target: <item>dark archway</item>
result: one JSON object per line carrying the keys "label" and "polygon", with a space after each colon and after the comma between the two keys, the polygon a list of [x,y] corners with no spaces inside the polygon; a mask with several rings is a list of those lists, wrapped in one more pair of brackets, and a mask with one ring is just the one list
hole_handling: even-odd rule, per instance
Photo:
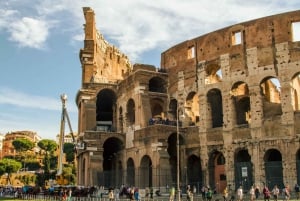
{"label": "dark archway", "polygon": [[133,125],[135,122],[135,104],[133,99],[129,99],[127,103],[127,108],[126,106],[127,112],[126,110],[127,114],[126,112],[127,125]]}
{"label": "dark archway", "polygon": [[[169,159],[171,179],[170,184],[172,186],[176,186],[177,180],[177,176],[176,178],[177,172],[177,133],[174,133],[170,135],[168,139],[168,146],[167,151],[169,155]],[[180,134],[179,139],[179,146],[183,145],[184,141],[183,137]],[[178,171],[181,172],[181,171],[182,170]],[[181,176],[180,177],[181,179]]]}
{"label": "dark archway", "polygon": [[266,184],[269,188],[273,188],[275,184],[276,185],[280,188],[282,189],[284,187],[283,178],[283,174],[282,157],[281,153],[278,150],[274,149],[269,149],[265,154],[264,158],[265,166]]}
{"label": "dark archway", "polygon": [[166,88],[166,84],[165,80],[161,79],[163,78],[158,77],[154,77],[149,80],[149,91],[152,92],[165,93],[167,92]]}
{"label": "dark archway", "polygon": [[216,189],[217,193],[219,193],[223,191],[227,184],[226,174],[225,169],[225,158],[223,154],[221,152],[217,151],[214,151],[210,154],[208,167],[209,173],[209,184],[212,189]]}
{"label": "dark archway", "polygon": [[139,185],[141,188],[152,187],[153,182],[152,179],[152,163],[151,158],[147,155],[146,155],[142,157],[140,166],[139,181]]}
{"label": "dark archway", "polygon": [[221,127],[223,126],[223,115],[222,102],[222,98],[221,91],[218,89],[211,89],[207,94],[207,99],[209,103],[210,109],[210,114],[212,118],[212,128]]}
{"label": "dark archway", "polygon": [[297,184],[300,184],[300,148],[297,152],[296,156],[296,160],[297,172]]}
{"label": "dark archway", "polygon": [[187,162],[187,166],[185,170],[186,176],[186,184],[191,184],[189,185],[194,186],[198,189],[197,190],[198,193],[202,185],[202,171],[201,162],[200,158],[195,155],[191,155],[190,157],[189,155]]}
{"label": "dark archway", "polygon": [[123,174],[121,162],[121,157],[120,153],[123,149],[123,143],[117,138],[111,137],[113,138],[109,138],[104,142],[103,147],[104,151],[103,152],[103,173],[102,184],[106,187],[108,187],[121,186],[122,182]]}
{"label": "dark archway", "polygon": [[134,162],[132,158],[129,158],[127,161],[127,169],[126,184],[130,186],[135,186],[135,169]]}
{"label": "dark archway", "polygon": [[246,191],[250,189],[250,188],[253,184],[253,179],[252,168],[253,166],[251,162],[251,158],[248,152],[248,151],[243,149],[243,150],[238,151],[235,156],[235,187],[237,188],[240,186],[242,186]]}
{"label": "dark archway", "polygon": [[239,81],[234,84],[230,92],[232,96],[234,102],[233,103],[235,107],[236,117],[236,124],[239,125],[245,124],[249,124],[251,116],[250,111],[250,99],[248,86],[246,83]]}
{"label": "dark archway", "polygon": [[115,122],[114,123],[115,111],[116,97],[115,92],[109,89],[104,89],[100,91],[97,96],[96,109],[96,116],[97,126],[97,130],[106,131],[110,131],[112,130],[114,126],[113,126]]}

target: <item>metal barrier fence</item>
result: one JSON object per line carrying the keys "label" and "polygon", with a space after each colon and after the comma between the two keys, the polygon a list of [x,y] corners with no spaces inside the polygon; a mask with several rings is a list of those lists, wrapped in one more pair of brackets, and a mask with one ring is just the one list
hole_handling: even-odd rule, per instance
{"label": "metal barrier fence", "polygon": [[[25,200],[44,201],[64,201],[63,197],[57,196],[51,196],[40,194],[35,195],[31,194],[25,194],[21,196],[17,199]],[[76,197],[66,198],[65,201],[110,201],[108,197],[101,197],[89,196],[87,197]],[[142,197],[140,201],[169,201],[169,196],[168,194],[164,194],[160,196],[154,196],[152,200],[150,197]],[[197,194],[193,196],[193,201],[206,201],[206,200],[202,198],[201,194]],[[223,199],[222,194],[214,194],[212,200],[216,201],[217,200],[222,201]],[[114,199],[114,201],[130,201],[130,199],[122,197],[118,198],[120,199]],[[296,200],[296,196],[295,192],[292,192],[290,200]],[[186,194],[183,194],[181,198],[182,201],[187,201],[187,199]],[[250,200],[249,194],[245,194],[243,200]],[[279,200],[284,200],[284,195],[281,194],[278,199]],[[259,200],[264,200],[263,195],[261,194],[258,199]],[[272,200],[272,198],[269,199]]]}

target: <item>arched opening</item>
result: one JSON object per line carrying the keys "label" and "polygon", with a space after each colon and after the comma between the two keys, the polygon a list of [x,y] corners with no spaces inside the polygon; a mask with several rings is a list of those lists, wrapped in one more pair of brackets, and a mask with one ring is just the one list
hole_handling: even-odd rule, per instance
{"label": "arched opening", "polygon": [[126,184],[130,186],[135,186],[135,169],[134,162],[132,158],[129,158],[127,161],[127,171]]}
{"label": "arched opening", "polygon": [[190,92],[187,97],[186,99],[185,106],[185,113],[187,116],[189,120],[189,126],[196,125],[197,121],[198,123],[200,118],[199,116],[200,112],[199,111],[199,99],[196,93],[197,92]]}
{"label": "arched opening", "polygon": [[114,92],[112,90],[108,89],[104,89],[100,91],[97,96],[96,109],[96,116],[97,126],[97,130],[104,131],[111,131],[115,128],[113,128],[115,113],[116,96]]}
{"label": "arched opening", "polygon": [[265,166],[266,184],[269,188],[273,188],[275,184],[276,185],[281,189],[284,187],[283,178],[282,156],[278,150],[274,149],[269,149],[265,154],[264,158]]}
{"label": "arched opening", "polygon": [[300,184],[300,149],[299,149],[296,154],[296,165],[297,171],[296,169],[297,173],[297,184]]}
{"label": "arched opening", "polygon": [[[177,182],[177,133],[173,133],[169,136],[168,140],[168,144],[167,151],[169,155],[170,172],[171,176],[170,180],[172,180],[168,183],[173,186],[176,186]],[[180,134],[179,137],[179,146],[181,146],[184,144],[184,140],[182,136]],[[181,169],[179,172],[181,179]]]}
{"label": "arched opening", "polygon": [[163,107],[164,103],[161,99],[157,98],[150,100],[151,111],[152,115],[149,123],[150,125],[155,124],[161,124],[165,123],[166,118],[164,112]]}
{"label": "arched opening", "polygon": [[142,157],[140,167],[140,172],[139,176],[140,180],[140,186],[141,188],[152,187],[153,182],[152,181],[152,162],[149,156],[147,155],[146,155]]}
{"label": "arched opening", "polygon": [[168,117],[169,115],[170,120],[175,121],[176,121],[177,117],[177,111],[178,103],[176,99],[171,99],[169,106]]}
{"label": "arched opening", "polygon": [[244,187],[242,188],[248,190],[253,185],[253,181],[252,168],[251,158],[247,150],[241,150],[237,152],[235,156],[235,185],[237,189],[240,186]]}
{"label": "arched opening", "polygon": [[207,65],[205,69],[206,73],[205,84],[211,84],[221,82],[222,78],[222,72],[220,67],[221,66],[217,64],[213,62],[213,63]]}
{"label": "arched opening", "polygon": [[264,117],[266,118],[278,115],[282,115],[281,101],[280,92],[280,84],[278,78],[268,77],[262,81],[260,85],[261,89],[261,92],[263,96],[263,109]]}
{"label": "arched opening", "polygon": [[201,192],[199,191],[202,186],[202,169],[201,165],[200,158],[195,155],[190,155],[192,156],[189,156],[187,161],[187,165],[185,168],[186,185],[196,186],[197,192]]}
{"label": "arched opening", "polygon": [[226,187],[227,183],[225,168],[225,159],[224,155],[220,152],[219,151],[215,151],[210,154],[208,167],[209,173],[209,184],[211,188],[212,189],[216,189],[217,193],[221,193],[224,189]]}
{"label": "arched opening", "polygon": [[151,92],[166,93],[167,89],[166,91],[166,84],[165,80],[161,79],[163,78],[158,77],[154,77],[149,80],[149,91]]}
{"label": "arched opening", "polygon": [[86,167],[86,161],[85,157],[82,161],[81,175],[81,179],[79,180],[83,183],[80,184],[85,185],[86,183],[85,179],[87,174]]}
{"label": "arched opening", "polygon": [[292,103],[294,111],[299,111],[300,109],[300,73],[297,73],[294,77],[293,75],[292,82]]}
{"label": "arched opening", "polygon": [[251,119],[250,108],[250,101],[248,85],[246,83],[242,82],[238,82],[233,85],[233,86],[230,93],[231,93],[234,102],[233,103],[235,107],[236,117],[236,124],[239,125],[245,124],[249,124]]}
{"label": "arched opening", "polygon": [[123,174],[121,162],[121,154],[120,152],[123,148],[123,143],[117,138],[111,137],[113,138],[109,138],[104,142],[103,147],[103,179],[101,179],[103,185],[107,187],[120,186],[122,183]]}
{"label": "arched opening", "polygon": [[129,99],[127,103],[127,111],[126,115],[127,123],[128,126],[133,125],[135,122],[135,104],[133,99]]}
{"label": "arched opening", "polygon": [[223,126],[223,115],[222,102],[222,98],[221,91],[218,89],[211,89],[207,94],[207,99],[209,104],[209,108],[212,121],[212,128],[221,127]]}

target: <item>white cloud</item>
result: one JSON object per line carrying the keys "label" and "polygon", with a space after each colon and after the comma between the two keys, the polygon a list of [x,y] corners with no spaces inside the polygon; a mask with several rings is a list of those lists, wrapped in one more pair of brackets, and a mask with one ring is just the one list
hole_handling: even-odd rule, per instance
{"label": "white cloud", "polygon": [[[180,42],[187,40],[224,27],[237,23],[295,9],[295,4],[300,5],[299,1],[293,0],[284,3],[278,0],[266,0],[264,1],[260,0],[248,2],[237,0],[217,0],[213,1],[199,0],[188,0],[190,1],[174,0],[171,3],[169,0],[151,1],[129,0],[131,1],[118,1],[114,0],[108,1],[103,0],[95,1],[90,0],[85,2],[85,6],[89,5],[95,11],[97,27],[103,33],[106,38],[117,42],[117,46],[126,54],[128,54],[131,60],[138,60],[143,53],[154,49],[162,50],[173,46]],[[83,14],[79,17],[83,18]]]}
{"label": "white cloud", "polygon": [[39,49],[43,48],[45,42],[48,36],[49,26],[47,22],[39,19],[36,19],[27,17],[23,17],[23,18],[15,22],[11,23],[8,29],[11,34],[10,39],[11,40],[18,43],[22,46],[26,47],[30,47]]}
{"label": "white cloud", "polygon": [[[62,106],[61,100],[59,98],[55,98],[39,96],[30,94],[26,94],[12,89],[2,87],[1,89],[0,87],[0,105],[4,105],[4,104],[16,106],[18,107],[29,108],[37,109],[41,110],[45,110],[60,111]],[[71,112],[73,112],[77,111],[76,106],[71,102],[70,106],[67,103],[67,110]]]}
{"label": "white cloud", "polygon": [[[10,12],[8,12],[4,15],[4,19],[0,19],[0,28],[7,24],[9,18],[13,16],[14,20],[9,21],[14,25],[10,27],[11,39],[24,47],[42,48],[50,37],[50,28],[55,28],[56,31],[72,33],[74,34],[68,38],[76,42],[79,35],[83,33],[82,26],[84,19],[82,7],[90,7],[95,10],[97,27],[104,35],[107,40],[117,44],[113,44],[118,47],[134,61],[139,59],[142,54],[148,51],[155,49],[161,51],[177,44],[178,43],[233,24],[270,15],[293,10],[300,6],[300,2],[297,0],[284,1],[280,0],[254,0],[250,2],[238,0],[217,0],[213,1],[201,0],[191,0],[187,1],[177,0],[161,0],[157,1],[133,0],[124,1],[112,0],[80,0],[76,1],[70,0],[34,0],[34,13],[30,13],[15,1],[4,4],[4,6],[10,8]],[[18,15],[11,15],[12,11],[20,13]]]}

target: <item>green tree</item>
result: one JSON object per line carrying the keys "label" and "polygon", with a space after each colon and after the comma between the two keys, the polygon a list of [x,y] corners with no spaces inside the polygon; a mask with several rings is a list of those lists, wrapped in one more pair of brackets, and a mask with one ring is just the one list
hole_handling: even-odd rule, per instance
{"label": "green tree", "polygon": [[74,144],[72,143],[64,143],[64,149],[63,147],[64,152],[66,155],[66,161],[69,163],[73,163],[74,161],[75,155]]}
{"label": "green tree", "polygon": [[23,163],[24,169],[26,166],[26,160],[27,160],[29,155],[26,156],[26,151],[32,150],[35,146],[35,143],[29,140],[30,139],[22,138],[18,138],[13,141],[12,144],[17,152],[19,154],[16,157],[17,160]]}
{"label": "green tree", "polygon": [[58,145],[57,144],[54,140],[46,139],[44,139],[38,142],[38,146],[44,151],[45,155],[43,163],[44,163],[44,179],[47,180],[49,179],[50,175],[50,160],[54,154],[54,152],[57,148]]}
{"label": "green tree", "polygon": [[17,152],[22,152],[26,151],[31,150],[35,147],[35,143],[25,138],[17,138],[19,139],[15,139],[12,143]]}
{"label": "green tree", "polygon": [[7,173],[8,177],[7,178],[7,184],[10,184],[11,182],[10,180],[11,174],[17,172],[22,166],[23,165],[19,162],[13,159],[3,158],[5,159],[0,160],[0,175],[2,175],[6,173]]}

